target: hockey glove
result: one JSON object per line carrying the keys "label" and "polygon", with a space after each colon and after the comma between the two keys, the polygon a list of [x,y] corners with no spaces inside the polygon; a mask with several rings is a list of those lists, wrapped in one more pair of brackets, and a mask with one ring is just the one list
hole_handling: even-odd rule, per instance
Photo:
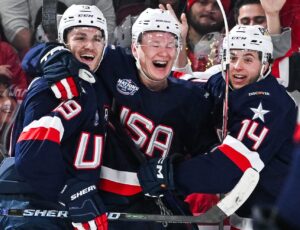
{"label": "hockey glove", "polygon": [[83,181],[78,181],[72,179],[71,181],[70,179],[61,192],[59,196],[59,202],[63,205],[68,208],[70,218],[75,229],[90,230],[88,229],[107,230],[108,228],[108,223],[106,214],[106,210],[102,201],[98,193],[97,188],[94,184]]}
{"label": "hockey glove", "polygon": [[46,78],[56,98],[64,100],[79,96],[81,92],[80,82],[79,79],[82,79],[90,83],[94,83],[95,79],[94,75],[90,72],[88,66],[80,62],[74,57],[70,51],[63,46],[51,43],[53,45],[46,46],[42,51],[40,63],[41,72],[43,73],[43,77]]}
{"label": "hockey glove", "polygon": [[173,162],[176,157],[177,160],[179,155],[175,154],[170,157],[160,158],[154,158],[150,160],[145,164],[142,165],[139,169],[137,175],[144,194],[151,197],[162,197],[166,191],[175,189],[173,177]]}

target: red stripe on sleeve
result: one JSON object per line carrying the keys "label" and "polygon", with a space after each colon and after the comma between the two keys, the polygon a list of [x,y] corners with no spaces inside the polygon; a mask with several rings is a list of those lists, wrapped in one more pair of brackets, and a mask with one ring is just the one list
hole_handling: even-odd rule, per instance
{"label": "red stripe on sleeve", "polygon": [[245,171],[252,166],[249,160],[243,155],[239,152],[229,146],[225,144],[223,144],[217,148],[221,151],[235,164],[244,172]]}
{"label": "red stripe on sleeve", "polygon": [[18,140],[18,142],[26,140],[48,140],[60,144],[60,133],[57,129],[51,128],[40,127],[36,128],[32,128],[25,132],[22,132]]}

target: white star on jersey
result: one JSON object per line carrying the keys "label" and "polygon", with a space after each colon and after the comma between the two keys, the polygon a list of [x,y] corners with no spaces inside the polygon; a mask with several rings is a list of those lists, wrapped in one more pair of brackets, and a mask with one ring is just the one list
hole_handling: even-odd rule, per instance
{"label": "white star on jersey", "polygon": [[262,120],[261,121],[265,122],[264,121],[264,115],[269,112],[271,112],[267,110],[263,110],[262,104],[260,103],[258,107],[259,108],[250,108],[254,113],[254,115],[252,119],[254,120],[258,118]]}

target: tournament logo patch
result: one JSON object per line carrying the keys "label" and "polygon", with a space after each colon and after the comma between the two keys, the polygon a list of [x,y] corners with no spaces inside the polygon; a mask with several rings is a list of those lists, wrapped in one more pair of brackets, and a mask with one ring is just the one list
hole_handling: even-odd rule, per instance
{"label": "tournament logo patch", "polygon": [[124,95],[134,95],[139,89],[139,87],[130,79],[118,79],[117,85],[116,87],[118,92],[119,92]]}

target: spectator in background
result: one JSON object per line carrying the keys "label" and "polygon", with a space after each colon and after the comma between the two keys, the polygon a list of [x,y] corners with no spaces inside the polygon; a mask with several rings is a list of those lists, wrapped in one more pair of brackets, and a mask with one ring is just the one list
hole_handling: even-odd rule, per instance
{"label": "spectator in background", "polygon": [[9,87],[11,83],[11,81],[9,77],[8,78],[5,74],[1,74],[0,72],[0,98],[3,97],[8,96],[9,94]]}
{"label": "spectator in background", "polygon": [[17,110],[17,102],[10,89],[11,80],[6,75],[2,74],[0,74],[0,153],[1,151],[0,158],[0,163],[2,159],[1,154],[3,157],[7,155],[9,146],[9,142],[10,134],[11,129],[13,120],[12,120],[14,115]]}
{"label": "spectator in background", "polygon": [[272,74],[278,78],[280,82],[284,85],[294,98],[299,106],[300,102],[300,85],[299,78],[300,70],[299,65],[300,55],[299,51],[300,43],[300,0],[287,0],[280,12],[280,17],[282,25],[287,27],[291,27],[292,40],[291,49],[287,52],[285,56],[275,60],[274,65],[272,70]]}
{"label": "spectator in background", "polygon": [[27,85],[28,80],[26,74],[22,71],[20,60],[16,52],[10,44],[6,42],[0,40],[0,51],[1,49],[0,58],[0,75],[3,75],[10,79],[11,84],[10,88],[11,87],[18,101],[22,100],[23,96],[26,91],[28,84]]}
{"label": "spectator in background", "polygon": [[300,46],[300,1],[298,0],[288,0],[284,5],[281,11],[280,12],[280,16],[281,22],[283,26],[291,27],[292,31],[292,46],[294,51],[298,51],[298,50]]}
{"label": "spectator in background", "polygon": [[[12,117],[14,113],[15,111],[16,113],[17,103],[16,99],[12,96],[6,96],[0,98],[0,133],[1,140],[4,138],[8,140],[10,135],[1,136],[3,134],[2,131],[3,131],[9,126],[10,128],[13,121],[12,122]],[[7,145],[8,143],[8,141],[6,141]],[[8,145],[7,146],[6,145],[8,151]]]}
{"label": "spectator in background", "polygon": [[237,0],[234,6],[234,16],[237,24],[248,25],[261,25],[268,29],[271,36],[274,47],[273,55],[275,59],[276,58],[284,56],[291,46],[291,28],[281,28],[279,13],[286,1],[287,0]]}
{"label": "spectator in background", "polygon": [[[187,0],[187,15],[190,27],[188,38],[188,56],[192,63],[192,69],[195,71],[204,71],[212,65],[220,63],[217,51],[216,54],[212,53],[219,50],[215,47],[222,38],[222,34],[224,31],[224,25],[222,15],[217,3],[215,0],[203,0],[199,1],[193,0]],[[259,24],[269,29],[274,45],[274,57],[276,58],[284,56],[291,46],[291,30],[287,28],[281,29],[279,13],[286,0],[237,0],[233,8],[235,23],[238,24],[250,25]],[[222,3],[229,21],[229,26],[232,26],[231,19],[231,14],[230,10],[231,4],[231,0],[223,0]]]}
{"label": "spectator in background", "polygon": [[177,0],[151,0],[150,8],[154,8],[158,7],[159,4],[163,4],[164,5],[169,4],[171,5],[173,9],[176,14],[177,18],[180,18],[180,15],[184,12],[186,5],[185,1]]}
{"label": "spectator in background", "polygon": [[[1,0],[0,5],[0,13],[5,35],[8,40],[17,50],[21,58],[24,56],[24,55],[32,45],[32,38],[34,31],[34,25],[41,23],[36,23],[37,14],[42,5],[42,0]],[[108,27],[109,42],[111,41],[113,32],[115,25],[115,12],[113,7],[112,0],[58,0],[67,6],[67,7],[73,4],[78,4],[82,3],[92,5],[96,5],[103,13],[105,18],[107,19]]]}
{"label": "spectator in background", "polygon": [[[187,54],[192,64],[193,71],[204,71],[214,63],[209,63],[208,56],[211,51],[211,47],[212,43],[221,39],[224,28],[224,23],[221,11],[218,4],[215,0],[188,0],[186,10],[189,27],[187,42],[187,48],[188,46]],[[222,0],[223,7],[228,15],[230,7],[231,4],[231,0]]]}

